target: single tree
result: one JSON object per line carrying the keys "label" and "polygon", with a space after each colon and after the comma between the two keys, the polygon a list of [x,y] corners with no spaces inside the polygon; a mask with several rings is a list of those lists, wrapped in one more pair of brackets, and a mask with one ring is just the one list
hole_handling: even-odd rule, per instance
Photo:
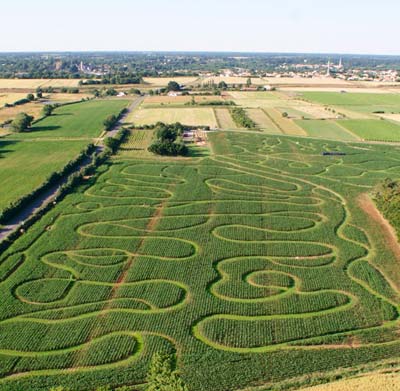
{"label": "single tree", "polygon": [[170,91],[180,91],[181,89],[180,85],[175,81],[171,81],[168,83],[167,90]]}
{"label": "single tree", "polygon": [[250,77],[249,77],[246,82],[246,86],[249,87],[251,87],[252,83],[252,81]]}
{"label": "single tree", "polygon": [[27,95],[27,98],[29,101],[33,101],[35,98],[33,94],[31,93]]}
{"label": "single tree", "polygon": [[228,87],[227,83],[225,81],[221,81],[218,85],[218,88],[224,90],[226,90]]}
{"label": "single tree", "polygon": [[19,113],[16,117],[12,122],[11,125],[11,129],[15,132],[22,132],[27,130],[31,125],[34,118],[33,116],[28,115],[25,113]]}
{"label": "single tree", "polygon": [[103,123],[106,131],[110,131],[116,124],[118,120],[116,116],[114,115],[109,115],[104,121]]}
{"label": "single tree", "polygon": [[54,109],[54,106],[50,105],[45,105],[42,110],[42,115],[46,117],[46,116],[50,116],[52,113]]}

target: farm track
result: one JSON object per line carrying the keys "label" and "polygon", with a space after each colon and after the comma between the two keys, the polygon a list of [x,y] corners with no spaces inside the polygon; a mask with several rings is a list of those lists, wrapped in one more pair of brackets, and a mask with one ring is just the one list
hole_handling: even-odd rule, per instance
{"label": "farm track", "polygon": [[[179,359],[192,346],[232,354],[269,354],[280,351],[300,351],[316,354],[320,351],[397,347],[398,339],[392,337],[377,342],[367,334],[391,331],[398,327],[400,293],[374,262],[370,238],[355,216],[347,194],[340,185],[345,181],[353,192],[365,191],[366,183],[386,175],[388,168],[398,173],[399,163],[394,154],[386,157],[384,168],[363,169],[363,161],[346,162],[342,159],[324,159],[319,153],[320,148],[333,149],[331,142],[239,133],[235,131],[225,136],[230,153],[218,154],[217,147],[211,158],[181,162],[118,159],[102,172],[94,185],[64,201],[67,207],[52,226],[32,247],[12,251],[0,260],[0,272],[10,257],[25,257],[23,261],[0,281],[0,286],[11,286],[12,299],[24,304],[17,313],[11,313],[0,321],[0,331],[14,337],[0,341],[0,356],[18,359],[1,378],[0,385],[12,385],[14,380],[24,378],[28,381],[61,374],[87,374],[96,371],[123,371],[142,360],[149,360],[148,349],[155,345],[162,350],[167,345],[178,351]],[[41,271],[27,279],[20,278],[32,262],[39,262]],[[77,330],[76,336],[62,335],[62,331],[69,328]],[[33,332],[43,335],[42,340],[28,341]],[[115,353],[110,359],[103,352],[109,353],[110,343]],[[58,335],[60,340],[45,339],[47,334]],[[351,337],[361,338],[357,344],[348,344]],[[375,275],[379,285],[368,279],[367,275]],[[25,358],[35,368],[26,368]],[[261,142],[254,146],[255,136]],[[354,147],[343,143],[349,151]],[[58,235],[63,228],[62,242]],[[55,244],[43,247],[44,242]],[[380,306],[386,311],[375,310]]]}

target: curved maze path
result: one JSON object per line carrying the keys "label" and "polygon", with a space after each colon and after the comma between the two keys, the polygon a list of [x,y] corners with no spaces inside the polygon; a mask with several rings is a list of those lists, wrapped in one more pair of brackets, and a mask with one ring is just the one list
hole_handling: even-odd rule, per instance
{"label": "curved maze path", "polygon": [[[382,349],[398,348],[397,336],[400,298],[399,283],[379,264],[374,246],[374,235],[350,200],[387,176],[400,174],[398,151],[383,154],[379,145],[364,151],[356,146],[306,140],[225,133],[224,152],[205,159],[186,162],[117,161],[103,168],[96,182],[76,194],[71,195],[42,222],[0,258],[0,293],[5,300],[0,305],[0,383],[17,390],[20,385],[41,388],[55,383],[78,384],[94,381],[114,384],[142,382],[151,355],[156,351],[174,351],[190,367],[190,357],[225,354],[227,362],[239,353],[254,361],[263,354],[286,351],[320,352],[338,349]],[[347,157],[321,157],[321,150],[343,150],[349,152]],[[317,359],[312,370],[323,369]],[[204,368],[211,363],[196,363]]]}

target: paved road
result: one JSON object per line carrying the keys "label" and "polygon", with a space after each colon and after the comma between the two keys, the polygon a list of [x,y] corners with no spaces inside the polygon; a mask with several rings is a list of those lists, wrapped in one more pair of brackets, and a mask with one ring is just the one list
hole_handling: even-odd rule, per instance
{"label": "paved road", "polygon": [[131,104],[127,109],[127,111],[121,118],[112,130],[106,133],[106,137],[111,137],[115,136],[122,126],[124,122],[131,112],[137,108],[143,101],[146,98],[142,96],[140,97],[139,97],[131,103]]}

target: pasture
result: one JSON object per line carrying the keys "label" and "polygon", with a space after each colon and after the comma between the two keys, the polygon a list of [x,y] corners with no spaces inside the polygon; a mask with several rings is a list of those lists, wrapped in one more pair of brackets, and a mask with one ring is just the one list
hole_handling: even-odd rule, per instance
{"label": "pasture", "polygon": [[217,128],[217,122],[212,108],[196,108],[198,107],[190,108],[146,108],[140,107],[130,114],[126,121],[140,126],[143,125],[150,125],[158,122],[171,123],[179,122],[185,125],[196,126],[210,126],[210,128]]}
{"label": "pasture", "polygon": [[77,141],[70,141],[56,142],[44,141],[30,142],[12,140],[0,138],[0,210],[9,205],[10,203],[37,188],[49,177],[51,173],[60,170],[68,162],[83,150],[87,142]]}
{"label": "pasture", "polygon": [[[399,357],[400,270],[395,256],[357,199],[385,177],[400,177],[399,149],[393,146],[369,145],[364,147],[335,141],[273,136],[260,133],[216,132],[209,135],[213,154],[201,159],[162,159],[126,158],[124,152],[98,169],[97,176],[68,196],[0,256],[0,388],[9,391],[37,391],[60,385],[81,390],[107,384],[113,386],[143,383],[150,359],[155,352],[176,352],[178,368],[192,391],[230,391],[303,377],[305,385],[312,375]],[[321,156],[324,151],[344,151],[347,156]],[[136,138],[132,145],[142,142]]]}

